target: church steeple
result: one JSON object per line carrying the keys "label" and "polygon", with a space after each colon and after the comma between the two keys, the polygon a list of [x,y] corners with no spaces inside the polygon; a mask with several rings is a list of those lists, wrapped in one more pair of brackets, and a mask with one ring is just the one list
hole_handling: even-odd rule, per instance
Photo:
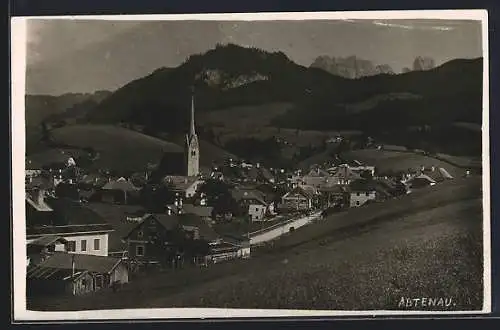
{"label": "church steeple", "polygon": [[189,133],[190,137],[196,135],[195,128],[194,108],[194,90],[193,88],[191,95],[191,112],[190,125],[190,129]]}
{"label": "church steeple", "polygon": [[186,176],[197,176],[199,173],[199,145],[198,140],[195,129],[195,121],[194,98],[194,87],[191,94],[191,111],[190,126],[188,134],[186,134]]}

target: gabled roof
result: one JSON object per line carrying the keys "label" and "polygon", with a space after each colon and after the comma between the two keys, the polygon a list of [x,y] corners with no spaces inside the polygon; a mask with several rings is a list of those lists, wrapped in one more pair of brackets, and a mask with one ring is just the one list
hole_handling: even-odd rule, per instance
{"label": "gabled roof", "polygon": [[325,177],[329,176],[329,173],[326,171],[322,169],[318,168],[314,168],[310,170],[309,173],[304,176],[321,177]]}
{"label": "gabled roof", "polygon": [[209,206],[205,206],[189,204],[183,204],[182,206],[184,213],[193,214],[203,217],[211,217],[212,215],[213,207]]}
{"label": "gabled roof", "polygon": [[174,190],[179,191],[184,191],[190,187],[197,181],[200,180],[196,177],[180,176],[176,176],[170,175],[169,176],[165,176],[162,181],[164,185],[172,185]]}
{"label": "gabled roof", "polygon": [[152,217],[161,225],[167,230],[172,230],[176,228],[179,224],[179,219],[176,215],[160,214],[151,214],[150,216],[146,217],[145,218],[141,223],[141,224],[146,220],[151,218]]}
{"label": "gabled roof", "polygon": [[309,190],[304,189],[304,186],[298,186],[285,194],[282,198],[286,198],[290,196],[291,195],[299,194],[308,199],[312,198],[314,194]]}
{"label": "gabled roof", "polygon": [[115,205],[104,203],[89,203],[87,206],[102,217],[109,224],[116,230],[110,233],[108,241],[108,250],[112,252],[115,251],[120,251],[126,248],[126,244],[122,242],[122,238],[129,233],[131,229],[135,227],[138,224],[127,221],[127,217],[135,217],[144,216],[145,212],[141,206],[125,205]]}
{"label": "gabled roof", "polygon": [[377,189],[375,182],[368,180],[360,179],[352,182],[349,186],[350,191],[353,192],[365,192],[376,191]]}
{"label": "gabled roof", "polygon": [[208,241],[212,241],[217,240],[219,236],[214,229],[209,226],[201,217],[194,214],[188,214],[184,213],[184,214],[177,215],[178,219],[178,223],[182,226],[190,226],[198,228],[200,237]]}
{"label": "gabled roof", "polygon": [[[55,253],[38,265],[39,271],[47,268],[71,270],[73,259],[74,261],[76,271],[82,271],[86,270],[92,272],[104,274],[108,274],[114,270],[117,265],[121,263],[121,259],[103,256],[88,255],[82,254],[73,254],[62,252],[55,252]],[[36,269],[30,271],[31,276],[36,275],[37,271]]]}
{"label": "gabled roof", "polygon": [[33,266],[28,268],[27,273],[27,280],[52,280],[50,281],[58,280],[67,281],[72,280],[74,281],[78,279],[82,276],[88,273],[88,271],[77,271],[73,274],[72,269],[65,269],[46,267],[40,267],[39,265]]}
{"label": "gabled roof", "polygon": [[338,166],[336,170],[332,177],[345,179],[352,180],[357,180],[363,178],[357,173],[356,173],[353,171],[347,166]]}
{"label": "gabled roof", "polygon": [[106,222],[101,216],[89,208],[78,202],[65,198],[61,198],[48,201],[53,210],[52,213],[53,224],[48,224],[26,228],[26,235],[29,236],[54,235],[59,235],[63,236],[69,234],[88,232],[108,232],[113,231],[113,227]]}
{"label": "gabled roof", "polygon": [[234,199],[238,202],[242,200],[255,200],[263,205],[268,205],[265,201],[265,194],[262,192],[256,189],[240,188],[236,188],[231,190],[231,194]]}
{"label": "gabled roof", "polygon": [[319,188],[319,191],[324,192],[334,193],[341,194],[346,192],[346,188],[340,185],[330,185],[326,186],[323,186]]}
{"label": "gabled roof", "polygon": [[45,189],[49,189],[54,187],[53,181],[51,179],[41,176],[36,176],[31,179],[31,182],[28,181],[26,184],[26,190]]}
{"label": "gabled roof", "polygon": [[129,192],[137,191],[141,189],[134,186],[130,181],[123,178],[121,178],[117,180],[113,180],[105,184],[102,188],[102,189],[107,190],[119,190]]}
{"label": "gabled roof", "polygon": [[444,178],[447,179],[453,179],[453,177],[447,170],[443,168],[439,168],[439,171]]}
{"label": "gabled roof", "polygon": [[28,246],[46,247],[55,243],[58,242],[63,244],[67,242],[67,240],[57,235],[47,235],[39,238],[29,243],[28,242]]}
{"label": "gabled roof", "polygon": [[421,174],[419,175],[412,179],[412,180],[419,179],[425,180],[431,183],[435,183],[436,181],[428,175],[426,174]]}

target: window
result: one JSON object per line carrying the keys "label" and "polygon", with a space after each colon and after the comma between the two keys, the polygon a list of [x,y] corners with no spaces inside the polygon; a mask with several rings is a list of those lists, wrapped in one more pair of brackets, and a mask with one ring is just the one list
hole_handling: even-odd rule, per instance
{"label": "window", "polygon": [[87,242],[86,240],[82,240],[81,243],[81,251],[84,252],[87,250]]}
{"label": "window", "polygon": [[75,252],[76,250],[76,242],[74,241],[68,241],[67,244],[67,251],[70,252]]}
{"label": "window", "polygon": [[355,194],[358,196],[360,196],[360,193],[358,192]]}
{"label": "window", "polygon": [[136,256],[144,256],[144,246],[140,245],[136,246]]}
{"label": "window", "polygon": [[366,192],[366,193],[367,198],[370,194],[369,192]]}
{"label": "window", "polygon": [[191,152],[191,156],[196,156],[196,150],[192,150]]}
{"label": "window", "polygon": [[100,251],[100,239],[94,239],[94,250],[98,251],[99,249]]}
{"label": "window", "polygon": [[356,205],[359,206],[360,204],[360,202],[358,201],[356,201]]}
{"label": "window", "polygon": [[137,237],[142,238],[143,236],[143,231],[138,231],[137,236]]}

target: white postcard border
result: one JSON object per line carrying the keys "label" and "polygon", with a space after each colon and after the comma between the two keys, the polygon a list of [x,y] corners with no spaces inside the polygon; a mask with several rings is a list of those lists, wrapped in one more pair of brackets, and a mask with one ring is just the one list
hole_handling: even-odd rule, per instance
{"label": "white postcard border", "polygon": [[[345,316],[363,317],[382,316],[419,316],[460,315],[487,313],[491,312],[491,279],[490,194],[489,115],[489,68],[488,45],[488,12],[482,9],[473,10],[428,10],[394,11],[277,13],[192,14],[158,15],[112,15],[15,17],[11,19],[11,53],[12,105],[11,110],[12,126],[12,213],[13,273],[14,277],[12,294],[14,305],[13,311],[15,321],[121,320],[119,319],[170,319],[230,318],[301,317],[316,317]],[[136,309],[65,312],[39,312],[27,310],[25,292],[26,288],[25,223],[24,187],[25,153],[25,112],[26,28],[26,21],[32,19],[48,19],[52,20],[63,19],[131,21],[199,20],[242,21],[287,20],[360,20],[371,19],[384,20],[409,19],[470,20],[482,21],[483,67],[483,179],[483,231],[484,253],[484,302],[482,311],[463,311],[447,312],[425,311],[331,311],[228,309],[194,308]]]}

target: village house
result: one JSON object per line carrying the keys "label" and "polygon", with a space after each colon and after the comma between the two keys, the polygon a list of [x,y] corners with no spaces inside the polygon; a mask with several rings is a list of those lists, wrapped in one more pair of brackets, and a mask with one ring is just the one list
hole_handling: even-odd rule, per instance
{"label": "village house", "polygon": [[36,203],[34,204],[27,199],[26,208],[26,233],[27,245],[47,236],[58,236],[66,240],[66,251],[70,253],[86,254],[104,256],[108,256],[108,243],[109,233],[113,231],[113,227],[110,225],[96,213],[77,202],[63,198],[64,199],[55,199],[43,204]]}
{"label": "village house", "polygon": [[349,186],[350,196],[350,207],[358,207],[363,205],[370,201],[374,201],[377,196],[376,189],[375,185],[371,182],[367,180],[357,180],[352,182]]}
{"label": "village house", "polygon": [[349,198],[349,194],[346,186],[340,185],[332,185],[328,186],[324,186],[319,188],[319,192],[322,196],[322,200],[326,207],[341,207],[345,206],[348,202]]}
{"label": "village house", "polygon": [[122,177],[115,180],[111,180],[102,187],[100,192],[102,201],[114,204],[127,204],[131,203],[134,199],[137,200],[139,195],[140,188],[135,187],[130,181]]}
{"label": "village house", "polygon": [[193,198],[198,191],[199,187],[203,184],[203,180],[197,177],[193,176],[174,176],[170,175],[163,178],[163,183],[169,187],[175,192],[180,193],[183,197],[188,198]]}
{"label": "village house", "polygon": [[54,252],[59,251],[66,252],[66,246],[68,241],[61,237],[56,235],[47,235],[34,240],[27,244],[27,263],[28,267],[31,266],[36,265],[42,262],[47,258],[51,256]]}
{"label": "village house", "polygon": [[329,178],[329,183],[335,185],[348,185],[353,181],[361,179],[361,175],[352,170],[348,165],[343,164],[328,170],[331,174]]}
{"label": "village house", "polygon": [[207,255],[208,251],[196,250],[203,247],[196,242],[199,241],[207,242],[207,248],[209,244],[216,244],[218,240],[218,235],[198,216],[191,214],[151,214],[144,217],[142,221],[133,227],[130,231],[124,238],[128,245],[129,257],[138,263],[153,264],[173,264],[175,268],[179,259],[183,262],[185,258],[205,257],[199,254],[203,254]]}
{"label": "village house", "polygon": [[127,233],[143,219],[146,214],[146,212],[143,207],[136,205],[119,205],[97,202],[91,202],[85,206],[100,215],[106,222],[112,226],[114,230],[109,233],[108,244],[108,255],[114,257],[118,257],[126,260],[128,257],[128,244],[122,239]]}
{"label": "village house", "polygon": [[47,294],[53,295],[60,294],[81,295],[102,289],[128,283],[129,279],[128,268],[121,259],[102,256],[71,254],[63,252],[56,252],[40,263],[27,269],[27,287],[28,295]]}
{"label": "village house", "polygon": [[280,209],[286,211],[307,211],[312,209],[314,204],[315,195],[316,195],[315,191],[309,187],[303,186],[297,186],[297,187],[288,192],[281,198],[281,202]]}
{"label": "village house", "polygon": [[250,188],[244,188],[238,187],[231,190],[231,194],[234,199],[239,205],[242,210],[249,216],[251,221],[265,221],[266,217],[271,214],[274,214],[274,202],[269,202],[271,203],[266,202],[264,194],[260,191],[256,189]]}
{"label": "village house", "polygon": [[328,169],[329,173],[331,171],[336,171],[337,168],[342,167],[346,167],[352,172],[357,173],[355,174],[360,174],[364,172],[368,172],[372,177],[375,175],[375,166],[367,165],[366,165],[361,162],[357,160],[351,160],[347,161],[341,161],[341,163],[336,166],[331,167],[333,168]]}
{"label": "village house", "polygon": [[198,216],[206,222],[206,223],[211,225],[213,221],[213,207],[209,206],[188,204],[184,203],[182,206],[182,212],[185,213],[190,214],[194,214]]}
{"label": "village house", "polygon": [[416,189],[434,185],[438,182],[432,178],[428,175],[423,173],[422,174],[415,176],[408,181],[408,184],[411,189]]}
{"label": "village house", "polygon": [[178,242],[181,228],[176,217],[164,214],[152,214],[147,216],[137,224],[122,238],[127,242],[129,258],[140,263],[164,263],[169,262],[175,258],[178,248]]}
{"label": "village house", "polygon": [[326,171],[322,169],[318,168],[315,168],[310,170],[308,174],[302,176],[298,183],[318,188],[322,186],[327,184],[329,181],[330,174]]}

